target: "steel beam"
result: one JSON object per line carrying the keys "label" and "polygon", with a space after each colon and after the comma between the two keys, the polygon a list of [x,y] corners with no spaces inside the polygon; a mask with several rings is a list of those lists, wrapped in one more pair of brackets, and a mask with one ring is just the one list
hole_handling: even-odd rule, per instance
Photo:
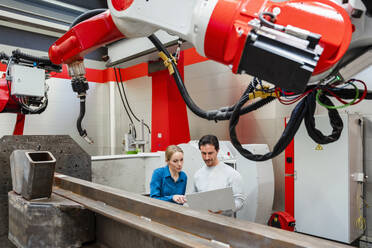
{"label": "steel beam", "polygon": [[206,212],[200,212],[185,207],[132,193],[93,183],[59,174],[56,174],[54,182],[55,185],[53,191],[55,193],[79,203],[91,210],[146,234],[150,234],[180,247],[284,247],[288,248],[293,247],[349,247],[345,245],[279,229],[254,223],[239,220]]}
{"label": "steel beam", "polygon": [[[113,207],[108,205],[103,202],[93,200],[75,193],[58,188],[54,188],[54,193],[76,202],[80,202],[88,209],[108,218],[108,219],[101,219],[100,223],[106,222],[102,225],[111,225],[107,221],[109,219],[126,225],[132,228],[152,235],[168,242],[179,247],[219,247],[208,240],[176,229],[156,222],[148,218],[130,213]],[[113,232],[119,228],[101,228],[97,227],[103,231],[105,229],[110,231],[108,232]]]}

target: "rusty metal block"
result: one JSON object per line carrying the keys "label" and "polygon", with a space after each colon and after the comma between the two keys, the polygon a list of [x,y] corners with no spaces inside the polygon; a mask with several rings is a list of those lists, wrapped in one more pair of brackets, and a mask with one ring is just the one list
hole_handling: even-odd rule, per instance
{"label": "rusty metal block", "polygon": [[34,199],[46,197],[50,197],[52,190],[54,173],[55,169],[56,160],[50,152],[46,151],[34,151],[32,152],[25,152],[25,157],[23,178],[22,193],[21,193],[24,198],[29,200]]}
{"label": "rusty metal block", "polygon": [[56,166],[56,172],[90,181],[91,179],[91,156],[80,147],[72,138],[67,135],[25,135],[21,136],[3,136],[0,140],[0,248],[8,248],[7,235],[8,237],[8,192],[12,190],[11,173],[9,160],[11,153],[15,150],[38,150],[49,151],[53,154],[57,161]]}
{"label": "rusty metal block", "polygon": [[46,248],[48,247],[53,248],[70,248],[81,247],[83,243],[93,241],[95,237],[95,217],[93,213],[79,204],[59,196],[52,194],[50,198],[44,198],[36,200],[28,201],[13,192],[9,192],[8,196],[9,200],[9,232],[8,236],[10,241],[18,248],[37,248],[41,247]]}
{"label": "rusty metal block", "polygon": [[10,160],[10,164],[12,183],[12,187],[14,192],[20,195],[22,191],[23,179],[25,164],[28,163],[25,152],[32,151],[34,150],[15,150],[11,153]]}

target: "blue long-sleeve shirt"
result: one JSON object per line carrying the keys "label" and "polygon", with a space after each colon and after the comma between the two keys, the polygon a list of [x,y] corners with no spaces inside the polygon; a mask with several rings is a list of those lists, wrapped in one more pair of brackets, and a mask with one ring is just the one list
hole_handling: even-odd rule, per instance
{"label": "blue long-sleeve shirt", "polygon": [[154,170],[150,184],[150,197],[166,201],[175,203],[172,199],[174,195],[184,195],[186,190],[187,178],[186,174],[182,170],[179,174],[179,179],[175,182],[171,176],[168,165],[164,167],[159,168]]}

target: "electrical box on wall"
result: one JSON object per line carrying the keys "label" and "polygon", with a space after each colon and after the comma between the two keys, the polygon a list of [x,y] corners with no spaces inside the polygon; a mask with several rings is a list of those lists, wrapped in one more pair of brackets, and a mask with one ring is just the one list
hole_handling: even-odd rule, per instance
{"label": "electrical box on wall", "polygon": [[[336,142],[325,145],[321,145],[314,142],[308,135],[303,122],[294,139],[294,167],[295,171],[294,196],[294,213],[296,221],[296,231],[303,233],[338,241],[346,243],[350,243],[362,235],[363,231],[363,227],[356,225],[356,221],[359,217],[363,219],[363,179],[363,155],[362,132],[362,118],[358,115],[352,115],[342,114],[341,117],[344,125],[342,133],[340,137]],[[326,136],[332,132],[328,116],[315,116],[316,128],[322,131]]]}
{"label": "electrical box on wall", "polygon": [[43,97],[45,93],[45,71],[34,67],[30,67],[18,65],[11,65],[10,71],[11,81],[12,81],[11,88],[11,94],[14,95],[30,96],[39,97]]}

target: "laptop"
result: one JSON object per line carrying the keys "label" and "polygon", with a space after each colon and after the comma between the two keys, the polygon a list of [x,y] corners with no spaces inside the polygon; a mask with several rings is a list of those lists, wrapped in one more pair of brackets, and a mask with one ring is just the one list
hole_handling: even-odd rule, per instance
{"label": "laptop", "polygon": [[235,205],[233,195],[232,187],[227,187],[229,188],[225,188],[208,191],[186,194],[187,204],[190,208],[197,210],[209,210],[213,211],[226,210],[231,210],[235,211]]}

